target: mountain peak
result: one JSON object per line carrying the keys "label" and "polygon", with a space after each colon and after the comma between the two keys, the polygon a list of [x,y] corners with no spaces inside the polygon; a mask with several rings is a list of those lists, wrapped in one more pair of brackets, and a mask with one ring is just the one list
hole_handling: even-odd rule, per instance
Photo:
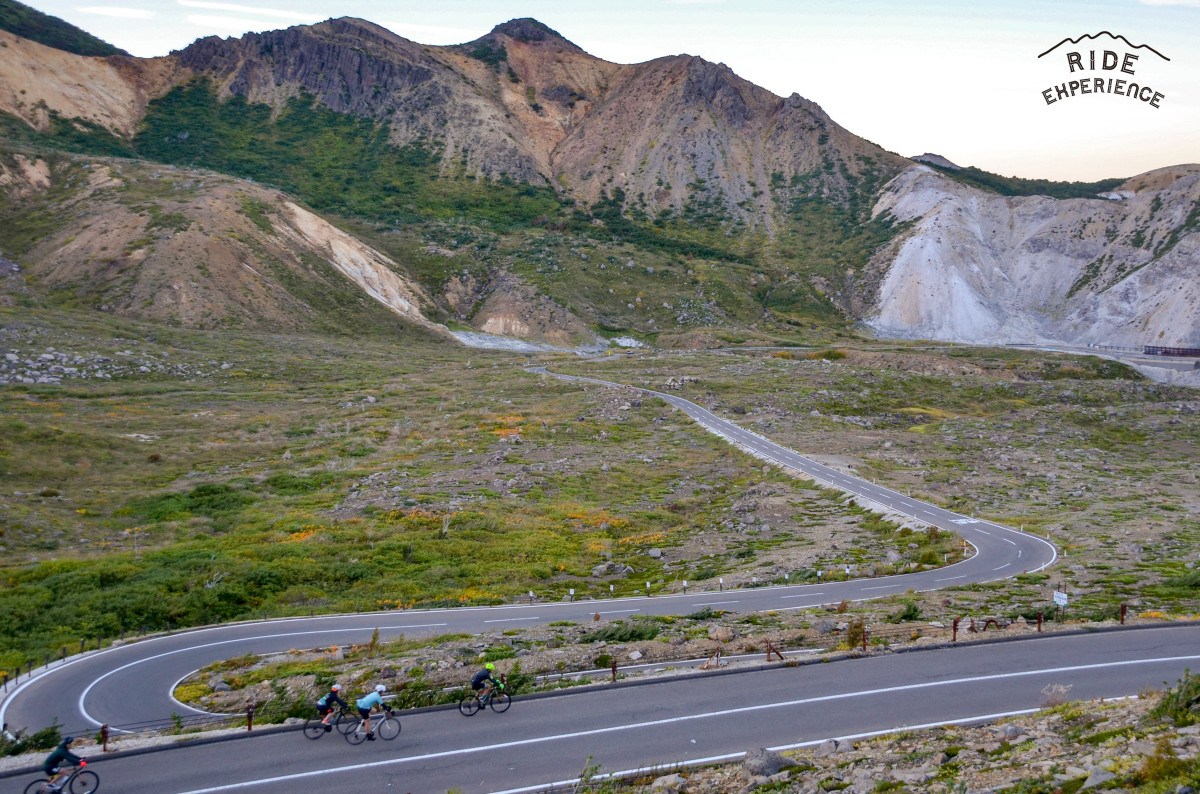
{"label": "mountain peak", "polygon": [[951,170],[961,170],[962,167],[956,164],[939,154],[929,152],[909,158],[909,159],[920,162]]}
{"label": "mountain peak", "polygon": [[579,47],[548,26],[532,18],[516,18],[495,26],[486,38],[501,34],[515,41],[530,44],[552,44],[560,46],[566,46],[576,51],[583,52]]}

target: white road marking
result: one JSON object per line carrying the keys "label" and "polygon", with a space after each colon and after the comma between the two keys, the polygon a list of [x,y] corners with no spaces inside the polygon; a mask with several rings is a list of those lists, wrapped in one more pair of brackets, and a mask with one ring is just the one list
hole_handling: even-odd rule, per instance
{"label": "white road marking", "polygon": [[[87,696],[98,683],[108,677],[131,667],[168,656],[205,648],[250,641],[319,634],[339,633],[358,630],[367,631],[368,627],[359,629],[337,629],[264,635],[227,640],[182,648],[139,659],[108,671],[91,682],[80,695],[78,701],[78,708],[83,717],[97,726],[105,724],[94,719],[86,709],[84,703]],[[386,627],[390,629],[419,628],[447,626],[444,623]],[[372,626],[371,631],[376,630]]]}
{"label": "white road marking", "polygon": [[952,580],[966,578],[966,575],[959,575],[959,576],[943,578],[939,579],[935,579],[935,582],[951,581]]}
{"label": "white road marking", "polygon": [[535,620],[539,619],[539,616],[530,616],[528,617],[501,619],[484,620],[483,623],[490,623],[511,622]]}
{"label": "white road marking", "polygon": [[1005,564],[991,570],[995,571],[998,571],[1008,567],[1012,564],[1010,563],[1005,563]]}
{"label": "white road marking", "polygon": [[707,606],[723,604],[734,604],[739,602],[735,600],[730,600],[728,601],[708,602],[695,604],[698,606]]}
{"label": "white road marking", "polygon": [[815,592],[793,595],[786,595],[780,597],[783,599],[800,598],[804,598],[817,595],[823,595],[824,593],[820,591]]}
{"label": "white road marking", "polygon": [[[930,681],[747,706],[648,721],[510,741],[477,747],[472,747],[309,771],[188,791],[179,794],[209,794],[321,776],[450,757],[475,755],[479,753],[554,742],[562,740],[616,733],[677,723],[724,717],[740,714],[843,700],[956,685],[1121,667],[1200,660],[1200,655],[1181,656],[1099,663],[984,675],[937,681]],[[896,729],[892,728],[885,733],[894,733]]]}
{"label": "white road marking", "polygon": [[601,611],[597,614],[612,614],[625,613],[638,612],[642,610],[638,609],[629,609],[627,610],[621,610]]}
{"label": "white road marking", "polygon": [[894,585],[877,586],[873,587],[868,587],[862,588],[864,591],[869,590],[873,590],[886,589],[891,588],[900,587],[901,585],[892,584]]}

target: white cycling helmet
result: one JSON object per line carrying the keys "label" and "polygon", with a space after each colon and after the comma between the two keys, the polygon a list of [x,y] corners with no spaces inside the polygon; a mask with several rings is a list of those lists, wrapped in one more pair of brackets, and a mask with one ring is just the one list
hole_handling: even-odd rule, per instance
{"label": "white cycling helmet", "polygon": [[375,691],[381,693],[385,691],[386,691],[386,687],[382,684],[378,684],[375,688]]}
{"label": "white cycling helmet", "polygon": [[335,692],[340,692],[342,688],[340,684],[336,684],[332,685],[331,690]]}

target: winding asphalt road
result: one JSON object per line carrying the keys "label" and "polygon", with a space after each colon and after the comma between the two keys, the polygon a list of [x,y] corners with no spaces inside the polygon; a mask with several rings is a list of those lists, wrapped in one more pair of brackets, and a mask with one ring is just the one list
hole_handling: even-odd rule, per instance
{"label": "winding asphalt road", "polygon": [[[667,401],[709,430],[759,458],[807,474],[820,481],[935,526],[961,534],[977,551],[972,557],[949,567],[896,576],[786,587],[774,587],[570,603],[555,602],[491,607],[328,616],[224,625],[158,637],[69,658],[66,662],[53,664],[43,674],[19,683],[0,707],[0,719],[14,727],[46,725],[53,717],[70,730],[94,729],[101,724],[132,727],[138,723],[195,711],[173,700],[169,694],[180,679],[209,663],[243,654],[366,642],[377,627],[382,637],[434,635],[455,632],[470,633],[566,620],[585,621],[597,613],[611,619],[637,614],[685,614],[706,606],[737,612],[802,609],[823,604],[877,598],[910,590],[924,591],[1009,577],[1023,572],[1040,570],[1056,561],[1056,549],[1045,540],[997,524],[964,516],[822,465],[717,416],[697,405],[674,395],[638,389]],[[607,387],[633,388],[594,379],[549,373],[536,367],[534,373]]]}
{"label": "winding asphalt road", "polygon": [[[1147,629],[1039,637],[1022,641],[947,648],[733,674],[695,674],[641,684],[572,691],[545,698],[517,698],[506,714],[483,712],[467,719],[451,709],[402,715],[403,730],[397,740],[348,746],[336,732],[310,742],[294,731],[243,741],[182,747],[166,753],[100,760],[93,765],[106,790],[132,794],[184,794],[317,792],[349,786],[355,791],[435,793],[455,789],[466,793],[535,791],[576,778],[586,763],[599,763],[603,774],[736,757],[749,748],[764,746],[780,749],[903,729],[984,720],[1034,710],[1042,704],[1044,687],[1066,685],[1073,700],[1123,696],[1176,680],[1200,659],[1200,632],[1193,626],[1177,625]],[[0,789],[20,791],[31,775],[0,781]]]}
{"label": "winding asphalt road", "polygon": [[[611,769],[695,759],[781,738],[791,741],[888,728],[915,721],[975,716],[1034,702],[1029,698],[983,697],[979,670],[994,669],[997,683],[1024,674],[1022,692],[1034,691],[1046,673],[1033,673],[1027,652],[973,650],[945,655],[935,671],[920,663],[867,660],[853,672],[867,677],[857,684],[820,673],[821,667],[714,678],[702,684],[667,682],[653,692],[619,688],[609,695],[579,694],[566,699],[530,700],[506,719],[489,713],[470,725],[503,726],[503,741],[480,747],[457,714],[439,712],[404,718],[410,727],[396,743],[367,745],[359,772],[386,782],[396,774],[424,776],[425,784],[402,783],[409,790],[442,790],[454,784],[469,792],[531,786],[566,777],[594,747],[603,747]],[[637,389],[664,399],[709,430],[749,453],[928,524],[958,533],[974,547],[975,555],[952,566],[905,575],[805,585],[702,592],[594,601],[517,604],[493,607],[327,616],[223,625],[156,637],[69,658],[12,687],[0,707],[0,719],[14,727],[41,726],[54,717],[71,732],[93,730],[103,722],[118,729],[192,710],[170,698],[174,686],[182,677],[212,662],[242,654],[365,642],[376,628],[385,637],[479,632],[563,620],[586,621],[596,613],[609,619],[639,614],[684,614],[707,606],[737,612],[802,609],[845,600],[866,600],[901,592],[988,581],[1043,569],[1057,559],[1054,546],[1040,538],[943,509],[814,462],[675,395]],[[155,791],[220,791],[246,788],[242,781],[255,780],[254,789],[293,792],[300,781],[315,775],[312,790],[328,785],[324,775],[345,761],[347,748],[334,740],[306,745],[302,761],[295,758],[292,735],[263,739],[253,755],[241,754],[231,762],[225,745],[191,748],[146,762],[112,762],[129,771],[123,790],[137,792],[147,764],[154,769]],[[1123,694],[1182,670],[1181,657],[1200,652],[1193,631],[1184,652],[1172,633],[1171,649],[1153,654],[1160,662],[1128,665],[1140,651],[1096,640],[1097,653],[1121,656],[1120,663],[1079,679],[1081,693]],[[1043,640],[1055,668],[1075,668],[1062,659],[1078,654],[1087,640]],[[858,712],[855,686],[881,691],[868,719]],[[554,374],[537,367],[531,372],[607,387],[635,388],[593,379]],[[263,757],[288,758],[271,764],[271,781],[264,781]],[[825,704],[846,700],[835,720]],[[936,681],[941,696],[929,697]]]}

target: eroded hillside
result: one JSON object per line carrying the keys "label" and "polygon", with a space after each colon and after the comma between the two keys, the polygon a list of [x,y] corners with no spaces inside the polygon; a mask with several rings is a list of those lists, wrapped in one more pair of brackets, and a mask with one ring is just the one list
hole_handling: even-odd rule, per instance
{"label": "eroded hillside", "polygon": [[6,152],[0,155],[0,209],[10,221],[0,239],[6,254],[19,260],[25,273],[50,290],[68,293],[64,299],[104,311],[190,327],[292,330],[369,331],[373,326],[416,327],[430,334],[448,336],[444,328],[426,319],[421,310],[432,308],[432,300],[393,261],[302,208],[281,193],[217,174],[134,162]]}
{"label": "eroded hillside", "polygon": [[922,165],[911,168],[889,184],[874,210],[914,224],[901,239],[874,259],[874,274],[879,280],[876,306],[864,310],[870,326],[883,335],[984,343],[1061,341],[1079,344],[1200,346],[1200,288],[1193,269],[1200,254],[1200,165],[1164,168],[1135,177],[1105,198],[1057,200],[1040,196],[1002,197],[962,185]]}

